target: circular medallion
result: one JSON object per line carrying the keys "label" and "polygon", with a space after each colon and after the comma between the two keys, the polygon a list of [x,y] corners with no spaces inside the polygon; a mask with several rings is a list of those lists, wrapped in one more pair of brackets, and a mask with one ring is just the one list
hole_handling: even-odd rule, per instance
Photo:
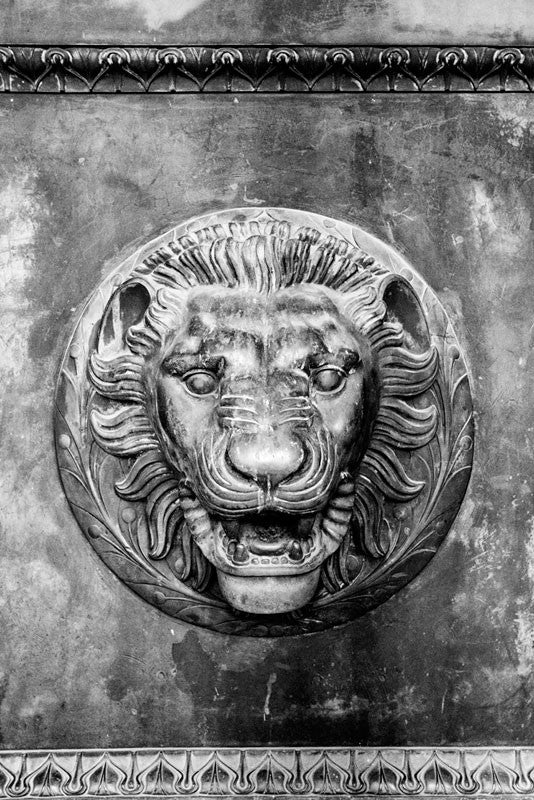
{"label": "circular medallion", "polygon": [[78,321],[63,360],[57,388],[55,421],[57,456],[63,485],[74,515],[92,547],[124,583],[163,612],[191,624],[237,635],[276,636],[309,633],[342,624],[383,602],[415,576],[433,555],[454,521],[466,489],[472,463],[473,421],[468,373],[457,338],[442,305],[423,278],[393,249],[354,225],[297,210],[270,208],[225,210],[185,222],[135,252],[102,281],[88,301]]}

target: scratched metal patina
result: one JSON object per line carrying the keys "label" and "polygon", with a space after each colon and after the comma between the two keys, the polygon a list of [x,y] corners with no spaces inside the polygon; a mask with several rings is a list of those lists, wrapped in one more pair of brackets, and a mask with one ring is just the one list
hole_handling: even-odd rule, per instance
{"label": "scratched metal patina", "polygon": [[69,3],[64,0],[9,0],[4,5],[0,22],[3,42],[67,44],[89,42],[123,44],[183,43],[226,44],[267,42],[281,44],[300,42],[307,44],[333,43],[390,44],[416,45],[452,43],[497,44],[532,44],[534,29],[530,0],[509,0],[506,4],[495,0],[449,0],[446,4],[440,0],[303,0],[179,0],[88,0],[83,3]]}
{"label": "scratched metal patina", "polygon": [[[525,743],[531,741],[534,694],[534,512],[532,498],[534,408],[532,367],[534,106],[526,99],[511,95],[491,97],[285,98],[62,97],[1,99],[0,269],[2,322],[2,442],[1,669],[3,698],[0,713],[1,747],[48,747],[290,743],[294,744]],[[81,303],[128,248],[183,219],[211,210],[248,204],[311,208],[333,217],[353,221],[401,251],[436,291],[453,321],[473,374],[478,439],[473,479],[462,511],[434,562],[405,591],[348,627],[302,639],[242,641],[181,626],[124,590],[79,537],[57,477],[51,425],[55,372]]]}

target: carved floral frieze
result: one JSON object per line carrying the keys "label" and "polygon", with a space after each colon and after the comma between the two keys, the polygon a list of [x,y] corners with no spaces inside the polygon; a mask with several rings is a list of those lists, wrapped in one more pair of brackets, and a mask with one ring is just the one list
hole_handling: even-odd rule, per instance
{"label": "carved floral frieze", "polygon": [[287,92],[465,92],[532,91],[534,84],[534,47],[445,46],[301,46],[96,46],[21,46],[0,44],[0,92],[136,93],[159,92],[197,93],[244,92],[274,93]]}
{"label": "carved floral frieze", "polygon": [[247,797],[268,796],[400,798],[409,797],[465,798],[470,797],[533,797],[534,750],[530,748],[427,748],[387,748],[216,748],[113,750],[82,750],[7,752],[0,754],[0,798],[58,797],[175,797],[180,796]]}

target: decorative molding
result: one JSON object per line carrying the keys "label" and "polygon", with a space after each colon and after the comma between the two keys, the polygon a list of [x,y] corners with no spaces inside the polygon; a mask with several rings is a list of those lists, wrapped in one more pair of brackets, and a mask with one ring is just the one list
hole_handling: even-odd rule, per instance
{"label": "decorative molding", "polygon": [[40,46],[2,45],[0,49],[0,91],[29,93],[166,93],[228,93],[445,92],[469,92],[532,91],[534,86],[534,47],[448,46],[308,46],[298,45],[276,46],[76,46]]}
{"label": "decorative molding", "polygon": [[437,797],[441,798],[490,797],[506,798],[532,796],[534,789],[534,748],[424,748],[225,748],[22,751],[0,753],[0,798],[71,797],[116,797],[215,796],[219,797],[294,796],[357,796],[369,798]]}

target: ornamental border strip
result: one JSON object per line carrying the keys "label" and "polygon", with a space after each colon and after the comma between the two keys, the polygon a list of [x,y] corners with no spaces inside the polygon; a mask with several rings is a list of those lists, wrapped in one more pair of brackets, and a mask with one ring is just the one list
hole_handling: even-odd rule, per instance
{"label": "ornamental border strip", "polygon": [[335,748],[207,748],[112,750],[0,751],[0,798],[71,797],[93,798],[106,797],[171,797],[186,796],[215,797],[307,797],[436,798],[497,797],[501,798],[532,797],[534,792],[534,748],[484,747]]}
{"label": "ornamental border strip", "polygon": [[336,93],[529,92],[534,90],[534,47],[497,46],[361,46],[355,45],[199,46],[0,45],[0,93],[176,93],[180,94],[213,93]]}

